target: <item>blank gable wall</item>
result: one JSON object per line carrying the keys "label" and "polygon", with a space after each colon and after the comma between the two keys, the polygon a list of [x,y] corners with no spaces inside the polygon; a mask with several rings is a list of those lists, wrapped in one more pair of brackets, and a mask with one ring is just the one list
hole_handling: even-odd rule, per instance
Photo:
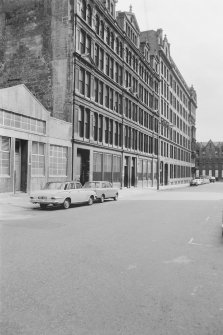
{"label": "blank gable wall", "polygon": [[71,121],[72,62],[71,56],[72,52],[72,44],[70,43],[72,36],[72,30],[68,17],[68,0],[0,0],[0,36],[3,36],[0,40],[0,87],[6,87],[24,83],[36,97],[53,116],[67,121]]}

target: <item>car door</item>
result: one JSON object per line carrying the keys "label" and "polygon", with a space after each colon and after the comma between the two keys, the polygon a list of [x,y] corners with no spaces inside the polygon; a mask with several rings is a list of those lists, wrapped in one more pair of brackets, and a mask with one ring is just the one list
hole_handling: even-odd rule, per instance
{"label": "car door", "polygon": [[82,187],[81,183],[77,182],[76,181],[75,186],[78,197],[78,201],[81,202],[86,202],[88,200],[89,196],[89,190],[82,188]]}
{"label": "car door", "polygon": [[107,197],[108,199],[108,193],[107,182],[102,182],[101,185],[101,194],[104,194],[106,199]]}
{"label": "car door", "polygon": [[101,185],[101,182],[95,182],[95,186],[94,190],[97,196],[97,198],[101,198],[101,196],[103,192]]}
{"label": "car door", "polygon": [[112,184],[108,182],[107,185],[106,183],[108,197],[114,197],[114,191],[112,187]]}
{"label": "car door", "polygon": [[71,199],[71,203],[76,203],[80,202],[80,196],[78,190],[76,188],[76,184],[75,182],[71,182],[69,186],[69,191]]}

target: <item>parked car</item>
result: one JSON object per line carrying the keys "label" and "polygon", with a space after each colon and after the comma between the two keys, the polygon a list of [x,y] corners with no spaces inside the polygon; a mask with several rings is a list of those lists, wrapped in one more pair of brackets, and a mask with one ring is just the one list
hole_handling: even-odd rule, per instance
{"label": "parked car", "polygon": [[34,192],[30,196],[30,201],[34,204],[40,204],[41,209],[45,209],[49,205],[57,206],[62,205],[64,209],[68,209],[71,204],[80,203],[87,203],[91,206],[96,198],[96,194],[93,189],[89,189],[83,188],[80,182],[72,181],[68,181],[66,182],[50,182],[46,183],[44,189]]}
{"label": "parked car", "polygon": [[217,179],[213,176],[209,178],[210,182],[213,182],[213,184],[216,180]]}
{"label": "parked car", "polygon": [[89,182],[86,182],[83,187],[83,188],[88,189],[92,189],[95,191],[97,199],[102,203],[103,203],[105,199],[112,198],[117,201],[118,199],[118,189],[113,187],[111,183],[107,181],[93,181]]}
{"label": "parked car", "polygon": [[201,181],[202,179],[202,184],[206,184],[211,182],[210,181],[209,176],[200,176]]}
{"label": "parked car", "polygon": [[191,186],[197,186],[202,184],[202,179],[198,178],[195,178],[191,180],[190,185]]}

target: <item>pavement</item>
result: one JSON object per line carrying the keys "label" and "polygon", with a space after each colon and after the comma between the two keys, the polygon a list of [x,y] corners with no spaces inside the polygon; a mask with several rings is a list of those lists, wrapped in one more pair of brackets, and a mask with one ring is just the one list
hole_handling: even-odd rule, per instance
{"label": "pavement", "polygon": [[[19,208],[32,208],[33,204],[29,202],[29,193],[19,192],[14,193],[10,192],[5,192],[7,193],[0,193],[0,208],[5,205],[6,206],[12,206],[18,209]],[[138,187],[124,188],[119,190],[119,198],[123,200],[125,200],[125,198],[129,200],[129,197],[137,195],[147,195],[152,192],[158,192],[167,190],[171,190],[185,188],[189,186],[189,184],[176,184],[178,185],[174,185],[160,186],[160,191],[159,189],[158,191],[156,187],[150,188],[142,188]]]}
{"label": "pavement", "polygon": [[[0,193],[0,222],[4,222],[12,219],[17,220],[21,220],[25,218],[30,217],[30,218],[34,215],[32,209],[35,207],[39,207],[38,205],[34,205],[30,202],[28,193],[20,192],[14,193],[11,192],[7,193]],[[154,195],[159,193],[156,188],[137,188],[134,187],[130,188],[124,188],[119,190],[119,200],[133,200],[138,199],[147,198],[154,194]],[[160,191],[170,189],[174,189],[189,186],[185,184],[179,184],[179,185],[160,187]]]}

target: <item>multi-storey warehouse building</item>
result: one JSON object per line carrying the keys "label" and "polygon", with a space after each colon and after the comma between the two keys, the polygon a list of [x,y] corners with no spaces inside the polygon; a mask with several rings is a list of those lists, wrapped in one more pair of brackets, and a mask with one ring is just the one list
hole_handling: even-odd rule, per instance
{"label": "multi-storey warehouse building", "polygon": [[[72,145],[70,158],[63,162],[66,167],[71,160],[71,168],[59,175],[62,169],[54,169],[54,178],[80,178],[82,183],[88,180],[109,180],[120,186],[154,186],[162,184],[187,182],[191,175],[193,164],[191,156],[192,129],[195,125],[196,95],[194,90],[188,88],[170,56],[169,45],[166,38],[163,39],[161,30],[141,33],[135,16],[130,8],[130,12],[116,12],[116,1],[84,0],[70,1],[64,0],[52,2],[45,0],[20,0],[16,2],[6,0],[2,6],[0,30],[4,38],[1,41],[1,73],[0,86],[4,87],[24,83],[54,117],[67,121],[72,127],[72,135],[70,139]],[[42,168],[41,173],[51,178],[50,174]],[[47,155],[43,144],[42,155]],[[50,161],[56,161],[52,156]]]}
{"label": "multi-storey warehouse building", "polygon": [[159,163],[160,171],[160,184],[176,183],[187,182],[194,170],[194,156],[192,156],[193,147],[195,139],[195,135],[196,99],[196,93],[193,87],[189,88],[186,83],[176,65],[170,55],[170,46],[165,35],[163,39],[161,28],[156,31],[150,30],[141,33],[141,41],[148,42],[150,46],[152,55],[158,53],[160,68],[160,104],[159,113],[160,133],[159,131],[160,141]]}

